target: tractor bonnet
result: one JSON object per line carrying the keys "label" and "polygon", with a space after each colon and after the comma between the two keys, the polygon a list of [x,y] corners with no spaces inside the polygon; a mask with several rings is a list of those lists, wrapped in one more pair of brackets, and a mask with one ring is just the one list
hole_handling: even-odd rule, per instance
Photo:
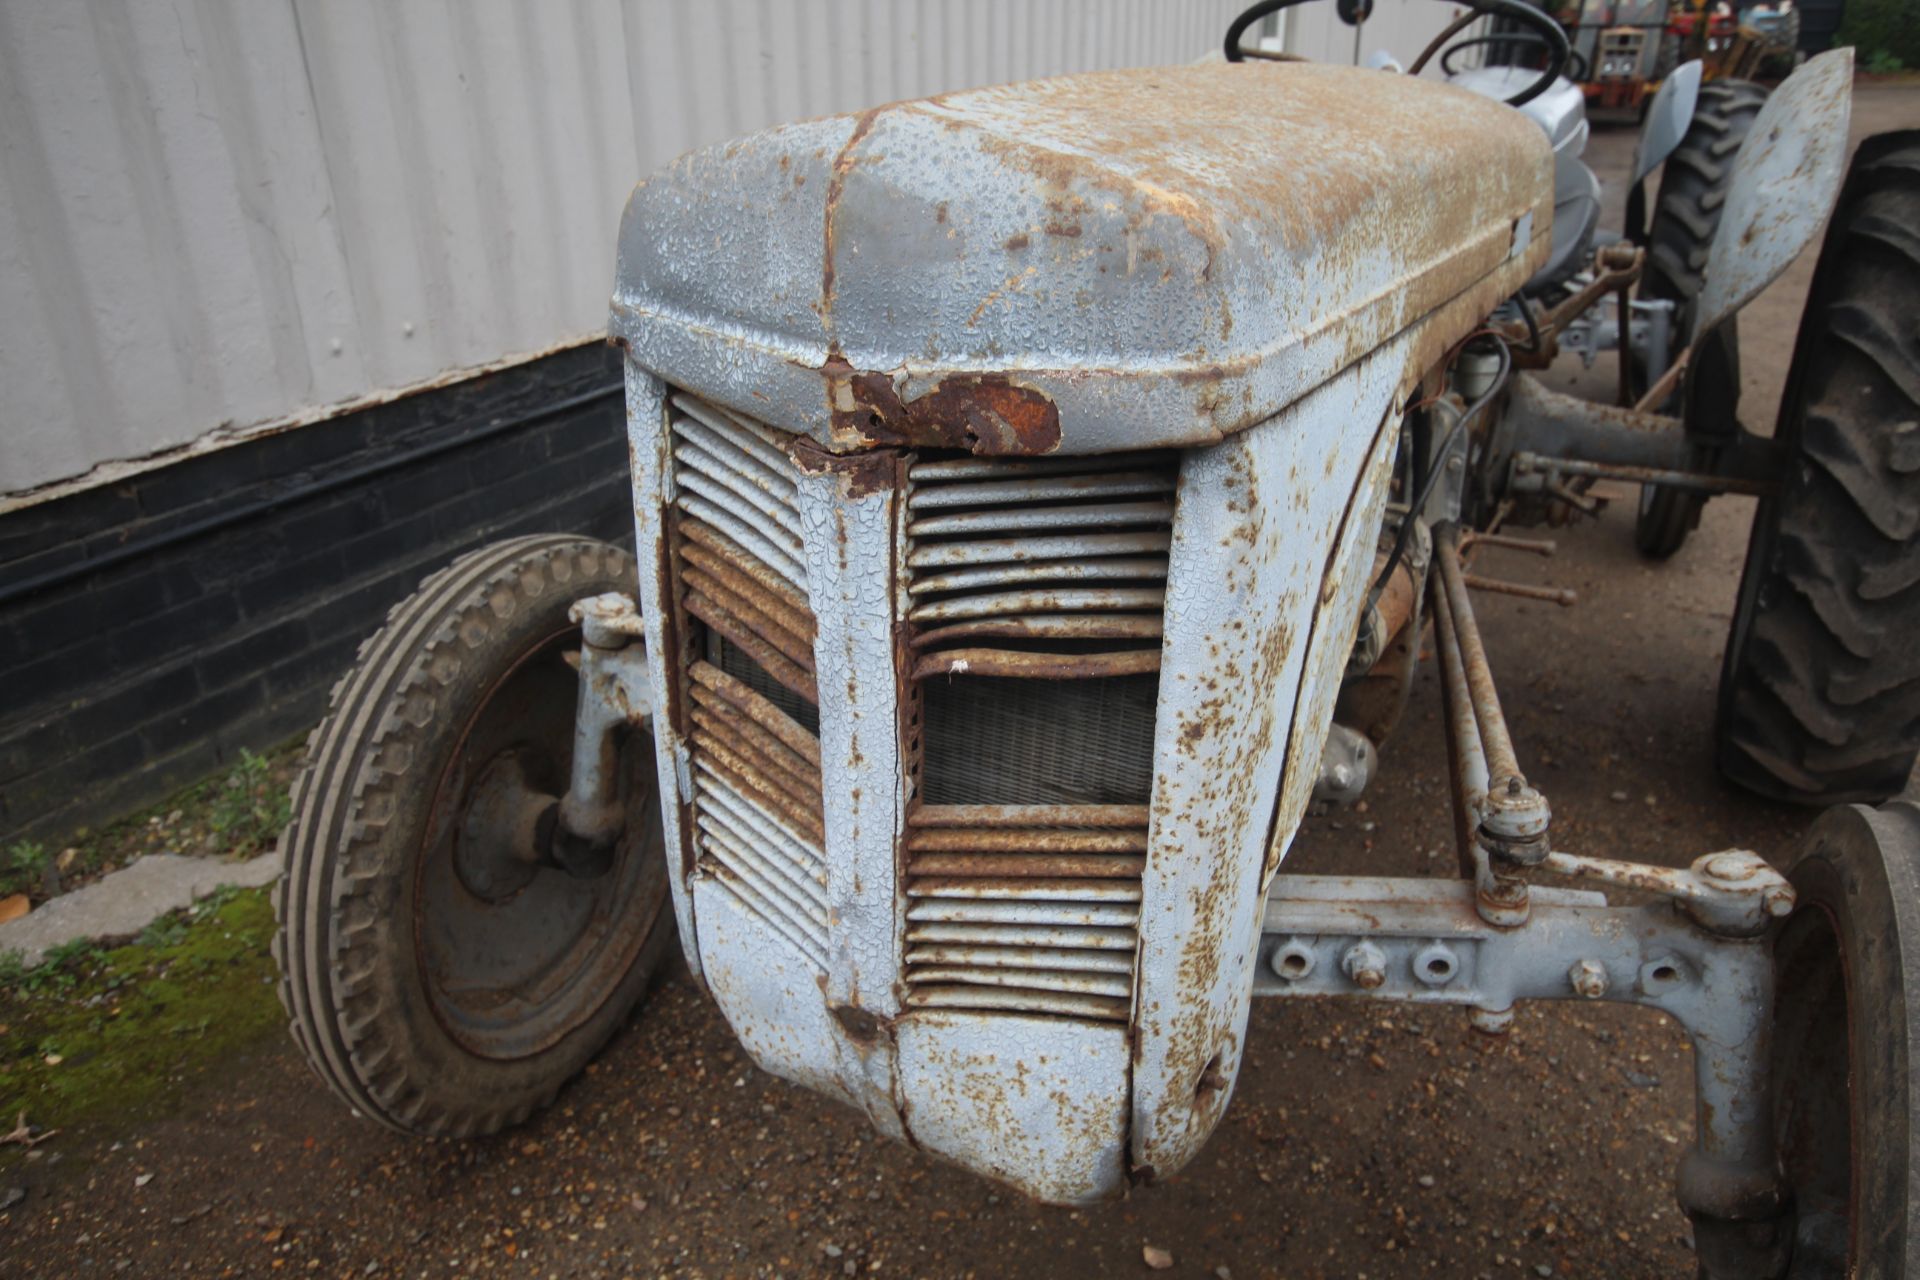
{"label": "tractor bonnet", "polygon": [[929,98],[776,128],[688,154],[635,188],[623,221],[611,330],[637,363],[688,390],[839,452],[873,445],[938,444],[985,454],[1084,453],[1213,442],[1264,419],[1419,321],[1450,310],[1471,323],[1513,292],[1543,260],[1552,210],[1552,150],[1522,114],[1443,84],[1364,70],[1300,64],[1172,67],[1079,75]]}

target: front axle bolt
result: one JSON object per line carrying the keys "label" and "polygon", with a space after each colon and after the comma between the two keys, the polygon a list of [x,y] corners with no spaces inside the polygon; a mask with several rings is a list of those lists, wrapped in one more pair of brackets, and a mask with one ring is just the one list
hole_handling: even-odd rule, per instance
{"label": "front axle bolt", "polygon": [[1573,964],[1569,971],[1569,980],[1573,990],[1579,995],[1589,1000],[1602,998],[1608,990],[1609,980],[1606,970],[1599,962],[1591,959],[1582,959]]}
{"label": "front axle bolt", "polygon": [[1346,951],[1342,959],[1342,968],[1351,981],[1363,989],[1370,990],[1377,989],[1385,982],[1386,976],[1385,968],[1386,958],[1379,948],[1372,943],[1363,941],[1355,944]]}

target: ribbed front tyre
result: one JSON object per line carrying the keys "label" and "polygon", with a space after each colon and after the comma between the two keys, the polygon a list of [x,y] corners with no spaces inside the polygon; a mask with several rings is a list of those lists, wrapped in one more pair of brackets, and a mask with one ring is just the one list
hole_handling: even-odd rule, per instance
{"label": "ribbed front tyre", "polygon": [[1920,1052],[1920,810],[1911,801],[1897,800],[1877,809],[1852,804],[1831,809],[1817,821],[1786,873],[1796,892],[1796,907],[1775,938],[1776,986],[1772,1109],[1781,1166],[1791,1198],[1793,1246],[1789,1280],[1843,1280],[1846,1276],[1895,1280],[1920,1274],[1920,1126],[1916,1126],[1916,1052]]}
{"label": "ribbed front tyre", "polygon": [[634,563],[612,545],[573,536],[543,535],[501,542],[467,556],[423,582],[364,646],[313,737],[283,847],[275,952],[294,1037],[321,1079],[356,1110],[396,1129],[430,1135],[473,1136],[516,1124],[545,1103],[598,1051],[638,1003],[671,937],[651,743],[643,731],[626,734],[618,756],[627,820],[609,870],[591,878],[573,878],[545,853],[569,772],[577,689],[573,658],[581,642],[567,610],[580,597],[633,589]]}

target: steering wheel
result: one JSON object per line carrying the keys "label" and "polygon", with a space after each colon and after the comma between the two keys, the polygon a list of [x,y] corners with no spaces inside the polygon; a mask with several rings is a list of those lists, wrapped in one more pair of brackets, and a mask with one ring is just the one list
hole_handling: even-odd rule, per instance
{"label": "steering wheel", "polygon": [[[1440,34],[1408,71],[1417,75],[1436,48],[1482,16],[1490,14],[1510,18],[1539,36],[1549,51],[1548,64],[1537,79],[1520,91],[1504,100],[1507,105],[1520,106],[1545,92],[1560,76],[1572,53],[1565,33],[1556,20],[1524,0],[1456,0],[1467,5],[1469,10]],[[1239,46],[1242,36],[1258,20],[1308,0],[1260,0],[1241,13],[1227,29],[1224,51],[1228,62],[1242,63],[1249,54]],[[1371,5],[1364,0],[1342,0],[1343,16],[1350,7],[1362,19],[1361,3],[1370,11]]]}
{"label": "steering wheel", "polygon": [[[1440,56],[1440,69],[1451,78],[1456,72],[1450,61],[1458,54],[1469,49],[1481,46],[1523,45],[1532,48],[1549,48],[1549,42],[1533,31],[1524,30],[1474,37],[1448,46]],[[1576,83],[1587,80],[1589,67],[1586,58],[1578,50],[1570,50],[1565,75]]]}

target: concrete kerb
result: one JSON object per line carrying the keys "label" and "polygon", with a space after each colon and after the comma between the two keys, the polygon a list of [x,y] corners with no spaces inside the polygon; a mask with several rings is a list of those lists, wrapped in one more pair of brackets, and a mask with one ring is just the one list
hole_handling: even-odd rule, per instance
{"label": "concrete kerb", "polygon": [[20,919],[0,925],[0,955],[18,951],[27,967],[39,964],[48,952],[77,940],[120,937],[136,934],[161,916],[191,905],[225,885],[254,889],[270,883],[281,870],[278,850],[272,850],[240,863],[167,854],[150,854],[80,890],[57,897]]}

